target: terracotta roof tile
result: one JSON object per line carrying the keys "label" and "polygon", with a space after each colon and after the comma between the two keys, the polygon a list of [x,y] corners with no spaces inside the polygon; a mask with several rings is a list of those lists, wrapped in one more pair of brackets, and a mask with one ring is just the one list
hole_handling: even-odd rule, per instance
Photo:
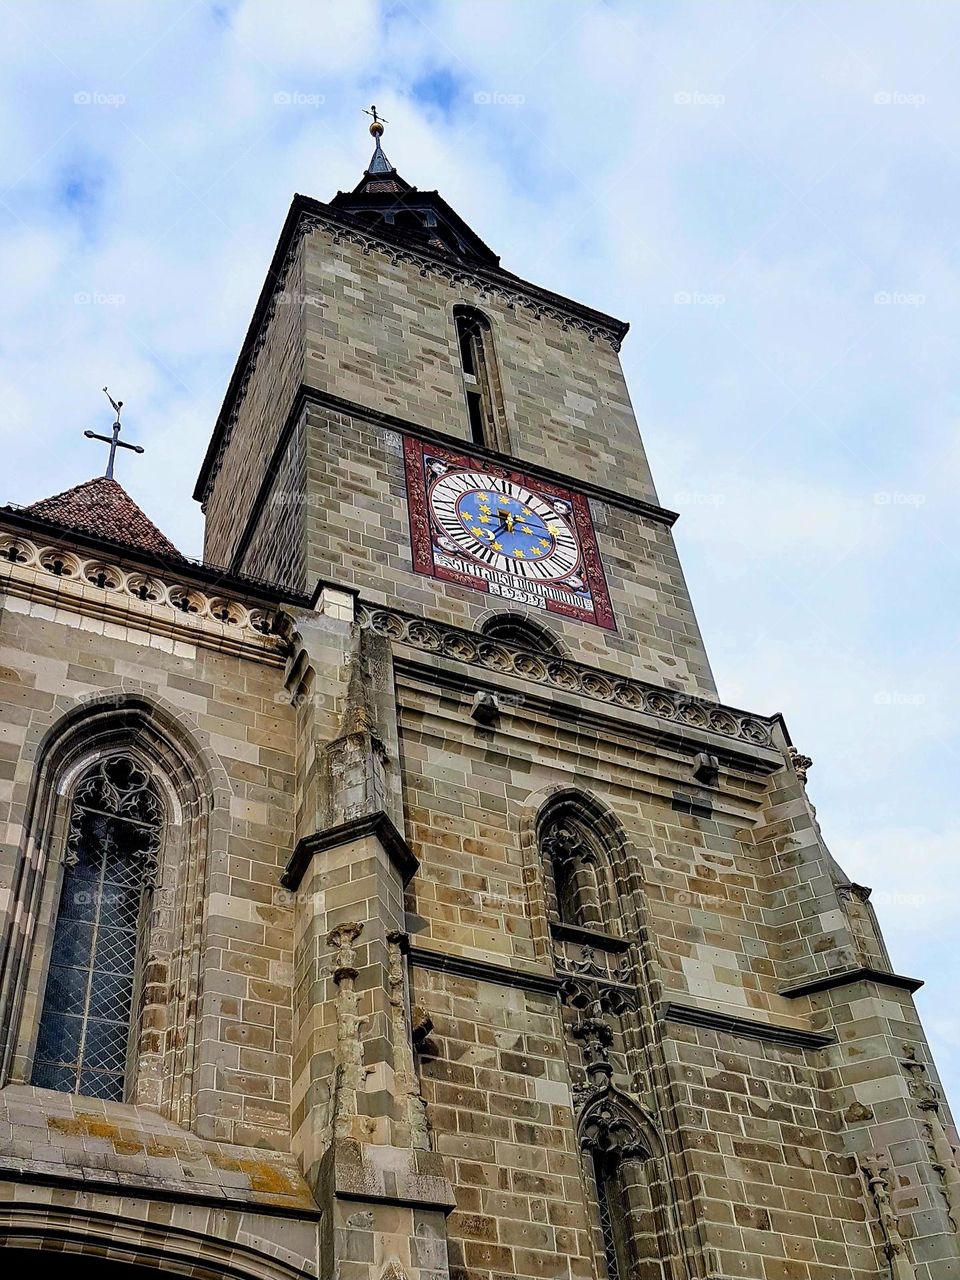
{"label": "terracotta roof tile", "polygon": [[100,475],[65,492],[31,504],[24,509],[27,513],[75,531],[117,542],[156,554],[182,559],[181,553],[149,519],[118,482]]}

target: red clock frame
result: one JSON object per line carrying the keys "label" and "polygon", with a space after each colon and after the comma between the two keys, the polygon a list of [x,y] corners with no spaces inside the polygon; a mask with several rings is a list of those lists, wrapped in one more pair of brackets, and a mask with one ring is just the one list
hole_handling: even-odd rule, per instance
{"label": "red clock frame", "polygon": [[[408,436],[404,438],[404,454],[413,565],[416,572],[496,596],[508,606],[519,604],[611,630],[617,630],[587,499],[581,495],[516,470]],[[447,473],[459,470],[476,471],[516,483],[548,502],[561,501],[571,509],[567,522],[576,540],[580,554],[579,572],[549,583],[535,582],[511,572],[492,568],[462,552],[453,552],[440,545],[443,532],[432,513],[429,498],[430,486],[441,468]]]}

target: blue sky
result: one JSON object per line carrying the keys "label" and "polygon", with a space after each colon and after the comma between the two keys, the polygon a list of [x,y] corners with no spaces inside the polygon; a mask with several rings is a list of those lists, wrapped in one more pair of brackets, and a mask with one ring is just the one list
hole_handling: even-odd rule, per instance
{"label": "blue sky", "polygon": [[375,100],[390,122],[384,147],[408,181],[440,190],[514,271],[632,322],[622,357],[663,503],[681,512],[677,538],[724,700],[761,711],[783,710],[797,745],[815,758],[809,788],[832,851],[856,880],[871,885],[897,970],[928,979],[918,998],[947,1086],[960,1098],[960,1014],[956,1008],[959,821],[952,808],[960,765],[956,668],[960,454],[956,360],[960,161],[960,10],[955,3],[670,1],[303,3],[287,0],[146,4],[9,0],[0,4],[0,412],[6,500],[27,502],[95,475],[104,460],[82,430],[110,427],[102,384],[126,401],[127,436],[147,446],[145,458],[121,457],[118,478],[184,551],[200,553],[201,514],[189,497],[220,400],[293,191],[325,198],[356,183],[371,150],[360,108]]}

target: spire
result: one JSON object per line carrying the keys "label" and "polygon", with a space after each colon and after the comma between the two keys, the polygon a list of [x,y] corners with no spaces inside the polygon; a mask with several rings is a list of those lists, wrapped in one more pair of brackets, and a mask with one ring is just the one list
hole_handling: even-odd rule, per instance
{"label": "spire", "polygon": [[400,176],[383,151],[381,144],[381,139],[386,121],[378,113],[376,106],[372,105],[369,110],[364,109],[364,113],[369,115],[373,118],[368,130],[376,142],[372,158],[354,193],[385,193],[389,195],[396,195],[411,190],[410,186]]}
{"label": "spire", "polygon": [[399,174],[382,149],[381,140],[386,122],[373,104],[363,112],[372,118],[368,129],[375,142],[373,154],[358,184],[351,192],[338,192],[330,203],[334,209],[342,210],[390,234],[417,241],[435,251],[477,261],[492,267],[499,265],[499,258],[435,191],[420,192]]}
{"label": "spire", "polygon": [[375,147],[373,155],[365,172],[367,176],[395,174],[396,170],[390,163],[381,147],[381,139],[386,121],[378,114],[376,106],[372,105],[368,112],[364,109],[364,113],[372,116],[372,121],[368,130],[375,140]]}

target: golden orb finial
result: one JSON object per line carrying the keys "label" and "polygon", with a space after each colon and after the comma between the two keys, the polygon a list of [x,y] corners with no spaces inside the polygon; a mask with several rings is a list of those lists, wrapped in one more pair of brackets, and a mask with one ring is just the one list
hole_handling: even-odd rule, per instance
{"label": "golden orb finial", "polygon": [[364,109],[364,113],[372,116],[372,122],[369,127],[369,132],[374,138],[378,139],[384,134],[384,124],[387,123],[378,113],[374,103],[369,110]]}

